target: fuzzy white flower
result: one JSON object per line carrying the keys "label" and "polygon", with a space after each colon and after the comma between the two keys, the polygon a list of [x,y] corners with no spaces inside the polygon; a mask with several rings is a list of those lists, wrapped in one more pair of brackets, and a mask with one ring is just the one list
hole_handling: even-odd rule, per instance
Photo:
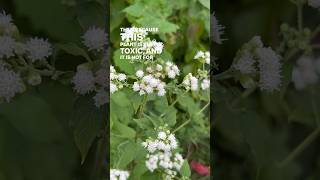
{"label": "fuzzy white flower", "polygon": [[317,71],[316,67],[315,62],[312,57],[307,56],[303,56],[298,59],[296,68],[295,66],[292,73],[292,80],[297,90],[301,90],[305,88],[305,87],[309,85],[313,85],[317,83],[319,78],[318,77]]}
{"label": "fuzzy white flower", "polygon": [[95,95],[93,98],[95,103],[96,108],[97,107],[100,107],[108,102],[108,97],[107,92],[103,90],[99,90]]}
{"label": "fuzzy white flower", "polygon": [[201,82],[201,86],[202,90],[205,90],[209,88],[210,86],[210,80],[206,79],[205,79]]}
{"label": "fuzzy white flower", "polygon": [[14,29],[14,24],[12,23],[12,19],[11,15],[5,13],[7,12],[3,11],[4,12],[0,13],[0,32],[3,32],[5,34],[10,34]]}
{"label": "fuzzy white flower", "polygon": [[224,27],[225,26],[220,25],[218,22],[217,17],[216,19],[214,12],[211,16],[211,25],[213,34],[212,35],[213,41],[217,43],[218,44],[222,44],[223,39],[221,37],[224,32],[223,33]]}
{"label": "fuzzy white flower", "polygon": [[[74,88],[76,92],[82,95],[86,94],[94,90],[95,88],[95,78],[92,71],[87,69],[87,68],[80,66],[79,66],[75,75],[72,80],[72,82],[75,86]],[[110,87],[111,89],[111,86]]]}
{"label": "fuzzy white flower", "polygon": [[14,51],[16,43],[14,39],[12,37],[8,36],[0,36],[0,59],[5,58],[9,58],[13,56],[14,56]]}
{"label": "fuzzy white flower", "polygon": [[0,98],[4,98],[8,103],[12,97],[13,98],[17,93],[20,93],[24,91],[25,87],[25,86],[22,80],[18,74],[13,71],[6,68],[5,68],[3,64],[0,64]]}
{"label": "fuzzy white flower", "polygon": [[188,90],[194,91],[197,91],[198,89],[198,78],[196,78],[196,77],[191,74],[193,73],[188,73],[190,74],[186,75],[182,83],[188,92]]}
{"label": "fuzzy white flower", "polygon": [[200,61],[207,64],[210,64],[210,52],[208,51],[204,52],[202,51],[198,51],[194,57],[194,59],[198,60],[202,60]]}
{"label": "fuzzy white flower", "polygon": [[88,51],[95,50],[99,51],[103,50],[105,45],[107,45],[107,35],[103,28],[90,27],[85,33],[82,38],[83,38],[83,42],[85,46],[90,50]]}
{"label": "fuzzy white flower", "polygon": [[275,90],[279,90],[281,83],[281,66],[280,59],[281,57],[277,54],[269,47],[270,48],[261,48],[257,49],[257,55],[259,58],[260,81],[260,88],[267,91],[271,92]]}
{"label": "fuzzy white flower", "polygon": [[118,80],[121,81],[125,81],[126,79],[126,75],[122,73],[118,74]]}
{"label": "fuzzy white flower", "polygon": [[249,52],[245,52],[237,61],[233,66],[235,69],[239,71],[243,74],[248,74],[255,73],[256,71],[255,65],[255,61],[253,57]]}
{"label": "fuzzy white flower", "polygon": [[118,91],[118,87],[114,84],[111,82],[110,83],[110,90],[111,94],[112,94],[117,91]]}
{"label": "fuzzy white flower", "polygon": [[318,0],[308,0],[308,5],[314,8],[320,8],[320,1]]}
{"label": "fuzzy white flower", "polygon": [[[108,83],[108,73],[106,68],[102,68],[100,69],[96,72],[95,81],[98,84],[103,87],[107,87]],[[111,74],[110,75],[111,77]]]}
{"label": "fuzzy white flower", "polygon": [[29,60],[30,59],[34,62],[38,60],[44,60],[49,57],[52,53],[52,47],[48,40],[43,40],[45,39],[34,37],[36,38],[30,38],[26,43],[26,49]]}
{"label": "fuzzy white flower", "polygon": [[180,75],[180,71],[178,67],[171,62],[166,62],[166,65],[165,70],[167,74],[170,79],[174,79],[175,77]]}
{"label": "fuzzy white flower", "polygon": [[142,78],[144,76],[144,72],[142,70],[138,70],[136,73],[136,76],[140,78]]}
{"label": "fuzzy white flower", "polygon": [[128,179],[130,175],[128,171],[126,171],[115,169],[110,169],[110,180],[126,180]]}

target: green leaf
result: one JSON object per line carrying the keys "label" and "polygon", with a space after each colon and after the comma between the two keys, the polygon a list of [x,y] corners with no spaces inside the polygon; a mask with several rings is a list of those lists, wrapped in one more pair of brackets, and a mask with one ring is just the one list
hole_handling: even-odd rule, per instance
{"label": "green leaf", "polygon": [[67,44],[58,44],[57,47],[62,50],[72,55],[77,56],[81,56],[85,58],[89,61],[91,61],[90,57],[89,56],[86,51],[78,46],[74,43],[69,43]]}
{"label": "green leaf", "polygon": [[82,96],[77,99],[77,100],[74,105],[73,117],[71,122],[71,126],[73,127],[75,142],[81,154],[81,162],[82,164],[85,160],[88,152],[91,147],[94,140],[98,135],[100,131],[101,127],[101,122],[106,119],[103,119],[103,112],[99,109],[94,106],[94,103],[92,97],[88,96]]}
{"label": "green leaf", "polygon": [[111,15],[110,28],[110,32],[111,32],[122,23],[125,17],[125,14],[122,12],[121,11],[126,5],[124,1],[111,1],[110,8],[111,10],[112,8]]}
{"label": "green leaf", "polygon": [[92,1],[91,2],[79,3],[77,6],[77,18],[81,26],[84,30],[86,30],[91,27],[94,26],[102,28],[105,27],[106,19],[106,15],[105,10],[102,5],[96,2]]}
{"label": "green leaf", "polygon": [[137,3],[132,5],[124,9],[123,11],[130,15],[135,17],[139,17],[143,15],[144,14],[146,10],[144,4],[140,2]]}
{"label": "green leaf", "polygon": [[124,169],[126,169],[126,166],[135,159],[136,154],[137,146],[135,143],[130,141],[130,142],[127,143],[123,145],[120,145],[120,147],[118,147],[118,150],[122,152],[120,156],[120,158],[117,165],[117,168]]}
{"label": "green leaf", "polygon": [[116,104],[121,107],[131,106],[131,103],[127,96],[124,92],[118,91],[120,92],[113,93],[111,96],[111,100]]}
{"label": "green leaf", "polygon": [[81,28],[79,24],[73,17],[70,12],[61,2],[61,0],[52,0],[48,1],[38,0],[13,0],[13,3],[15,6],[16,17],[23,17],[23,21],[14,21],[19,24],[19,26],[31,28],[29,31],[22,31],[26,34],[33,34],[37,31],[46,32],[51,38],[60,39],[66,42],[77,42],[82,33]]}
{"label": "green leaf", "polygon": [[144,17],[137,20],[138,23],[143,27],[158,27],[160,32],[163,33],[169,33],[176,32],[178,30],[179,26],[170,22],[165,19],[159,18],[153,17],[155,16],[149,15],[151,16]]}
{"label": "green leaf", "polygon": [[205,7],[209,9],[210,9],[210,0],[199,0],[200,3]]}
{"label": "green leaf", "polygon": [[118,50],[114,52],[113,59],[115,66],[119,67],[120,69],[120,71],[122,71],[130,75],[133,75],[135,73],[135,69],[133,64],[128,61],[129,60],[120,59],[120,49],[118,49]]}
{"label": "green leaf", "polygon": [[191,176],[191,172],[188,161],[185,160],[180,170],[181,175],[186,177],[190,177]]}
{"label": "green leaf", "polygon": [[136,131],[130,127],[127,126],[117,121],[115,121],[114,124],[114,129],[113,129],[116,134],[124,138],[131,138],[131,139],[135,138],[136,135]]}

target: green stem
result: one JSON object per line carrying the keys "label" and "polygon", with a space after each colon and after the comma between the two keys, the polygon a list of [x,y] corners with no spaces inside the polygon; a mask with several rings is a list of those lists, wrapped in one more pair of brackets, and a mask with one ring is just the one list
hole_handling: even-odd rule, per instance
{"label": "green stem", "polygon": [[180,97],[184,97],[184,96],[187,92],[188,91],[185,92],[180,96],[177,97],[174,102],[171,103],[165,112],[160,115],[160,117],[162,117],[169,111],[170,107],[172,107],[177,103],[180,98]]}
{"label": "green stem", "polygon": [[197,114],[199,114],[203,112],[210,104],[210,102],[206,104]]}
{"label": "green stem", "polygon": [[237,105],[237,104],[241,102],[241,100],[249,96],[250,95],[256,90],[257,86],[254,86],[254,87],[247,89],[242,93],[240,97],[237,98],[231,103],[231,107],[233,107]]}
{"label": "green stem", "polygon": [[290,163],[306,149],[319,135],[320,133],[320,127],[319,127],[313,131],[306,139],[291,152],[282,162],[280,162],[278,166],[281,168],[285,167]]}
{"label": "green stem", "polygon": [[144,111],[145,106],[147,102],[147,99],[148,95],[145,95],[143,99],[143,101],[139,108],[138,116],[136,117],[141,118],[142,115]]}
{"label": "green stem", "polygon": [[174,133],[178,131],[185,126],[191,122],[191,119],[189,119],[186,121],[174,130],[172,133]]}
{"label": "green stem", "polygon": [[233,71],[231,68],[219,74],[215,75],[213,75],[213,79],[216,80],[221,80],[228,79],[233,77]]}

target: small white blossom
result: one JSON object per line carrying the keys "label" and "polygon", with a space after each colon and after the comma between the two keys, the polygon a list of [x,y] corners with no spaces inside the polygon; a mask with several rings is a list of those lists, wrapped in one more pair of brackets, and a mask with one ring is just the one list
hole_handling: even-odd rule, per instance
{"label": "small white blossom", "polygon": [[309,85],[313,85],[317,83],[319,78],[318,77],[317,71],[316,67],[315,62],[312,57],[307,56],[303,56],[298,59],[296,68],[295,66],[292,73],[292,80],[297,90],[301,90],[305,88],[305,87]]}
{"label": "small white blossom", "polygon": [[202,91],[203,90],[205,90],[209,88],[210,86],[210,80],[206,79],[204,79],[201,84]]}
{"label": "small white blossom", "polygon": [[5,12],[4,10],[1,14],[0,12],[0,32],[3,32],[5,34],[10,34],[14,29],[14,24],[12,23],[12,19],[11,15],[5,13]]}
{"label": "small white blossom", "polygon": [[22,80],[18,74],[13,71],[6,68],[5,68],[3,64],[0,64],[0,98],[3,98],[8,102],[18,93],[24,92],[25,86]]}
{"label": "small white blossom", "polygon": [[93,98],[94,99],[95,105],[96,107],[100,107],[108,102],[108,96],[107,92],[103,90],[99,90],[95,95]]}
{"label": "small white blossom", "polygon": [[126,180],[128,179],[130,175],[128,171],[126,171],[115,169],[110,169],[110,180]]}
{"label": "small white blossom", "polygon": [[[95,88],[95,78],[93,74],[93,72],[86,68],[81,66],[79,66],[75,75],[72,80],[72,83],[76,86],[73,88],[77,91],[76,92],[82,95],[86,94],[94,90]],[[111,89],[111,86],[110,87]]]}
{"label": "small white blossom", "polygon": [[116,85],[111,82],[110,83],[110,90],[111,94],[112,94],[117,91],[118,91],[118,89]]}
{"label": "small white blossom", "polygon": [[188,90],[194,91],[198,91],[199,86],[198,83],[198,78],[194,77],[190,72],[187,76],[186,75],[182,83],[188,92]]}
{"label": "small white blossom", "polygon": [[237,60],[237,62],[232,66],[237,70],[239,71],[243,74],[248,74],[255,73],[256,71],[255,65],[255,61],[253,57],[250,53],[246,52]]}
{"label": "small white blossom", "polygon": [[[108,83],[108,73],[106,68],[103,68],[99,69],[96,73],[95,82],[101,86],[103,87],[107,87]],[[111,77],[111,74],[110,75]]]}
{"label": "small white blossom", "polygon": [[263,90],[269,91],[271,92],[275,90],[279,90],[281,83],[281,66],[280,59],[281,57],[277,54],[270,48],[260,48],[258,49],[257,50],[257,54],[259,58],[260,81],[260,88]]}
{"label": "small white blossom", "polygon": [[34,62],[38,60],[44,60],[49,57],[52,53],[52,49],[51,44],[47,41],[49,40],[43,40],[45,39],[35,37],[30,39],[26,42],[26,49],[29,60],[30,59]]}
{"label": "small white blossom", "polygon": [[138,78],[142,78],[144,76],[144,72],[142,70],[138,70],[136,73],[136,75]]}
{"label": "small white blossom", "polygon": [[202,51],[198,51],[194,57],[194,59],[198,60],[202,60],[200,61],[207,64],[210,64],[210,52],[208,51],[204,52]]}
{"label": "small white blossom", "polygon": [[88,29],[83,36],[84,41],[83,42],[85,45],[89,50],[89,51],[94,50],[100,51],[103,50],[105,45],[107,45],[107,35],[105,31],[101,28],[92,27]]}
{"label": "small white blossom", "polygon": [[174,79],[175,77],[180,75],[180,71],[178,67],[171,62],[166,62],[165,70],[167,74],[170,79]]}
{"label": "small white blossom", "polygon": [[118,75],[118,80],[121,81],[125,81],[126,79],[126,75],[121,73],[119,74]]}
{"label": "small white blossom", "polygon": [[0,59],[5,58],[9,58],[13,56],[14,56],[14,51],[16,43],[14,39],[12,37],[8,36],[0,36]]}

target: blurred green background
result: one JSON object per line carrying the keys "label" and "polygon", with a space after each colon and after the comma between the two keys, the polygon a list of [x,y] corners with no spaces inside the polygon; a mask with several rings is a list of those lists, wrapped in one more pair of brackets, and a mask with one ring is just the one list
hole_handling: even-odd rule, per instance
{"label": "blurred green background", "polygon": [[[86,118],[87,108],[81,112],[82,119],[75,115],[77,110],[74,106],[76,96],[72,89],[71,85],[67,83],[54,81],[49,79],[42,79],[43,83],[37,87],[28,87],[26,92],[13,98],[11,102],[0,104],[0,180],[73,180],[77,179],[90,180],[96,179],[94,174],[99,168],[95,167],[95,145],[96,141],[92,141],[94,145],[90,149],[91,143],[83,144],[84,148],[88,148],[89,152],[85,162],[81,165],[81,156],[74,138],[74,129],[77,134],[77,128],[82,127],[81,138],[84,140],[77,143],[85,143],[95,139],[96,134],[90,134],[92,127],[85,124],[82,118]],[[105,18],[104,1],[98,0],[94,1],[82,0],[0,0],[0,10],[4,11],[12,16],[13,22],[19,29],[22,41],[30,37],[40,37],[46,39],[55,46],[58,43],[68,43],[72,42],[78,44],[81,48],[81,36],[87,30],[89,26],[96,25],[103,27],[106,23]],[[77,65],[87,61],[82,56],[72,56],[60,51],[53,56],[56,58],[56,68],[60,70],[69,71],[75,71]],[[102,123],[95,115],[91,115],[92,119],[86,120],[92,125]],[[89,102],[93,107],[93,102]]]}
{"label": "blurred green background", "polygon": [[[320,180],[319,170],[320,166],[319,139],[314,115],[320,112],[319,106],[313,106],[320,102],[320,98],[318,94],[319,84],[311,90],[297,92],[291,83],[283,99],[278,93],[270,94],[256,91],[248,98],[243,99],[237,107],[233,108],[229,105],[244,91],[240,84],[231,79],[217,82],[212,86],[212,98],[214,102],[213,111],[214,120],[212,129],[213,133],[213,146],[211,150],[213,179],[221,180]],[[292,26],[296,26],[296,7],[288,0],[215,0],[213,5],[213,9],[220,24],[226,26],[223,38],[228,39],[221,45],[213,44],[213,55],[218,58],[216,62],[220,67],[213,74],[221,73],[229,68],[237,51],[242,45],[250,40],[253,36],[260,35],[266,46],[277,47],[281,40],[279,33],[281,24],[285,22]],[[304,11],[304,24],[311,29],[315,28],[320,22],[320,13],[315,9],[305,6]],[[277,166],[303,141],[307,144],[296,156],[283,167]],[[310,143],[303,140],[313,134],[314,139]],[[291,64],[294,64],[297,58],[293,58]]]}

